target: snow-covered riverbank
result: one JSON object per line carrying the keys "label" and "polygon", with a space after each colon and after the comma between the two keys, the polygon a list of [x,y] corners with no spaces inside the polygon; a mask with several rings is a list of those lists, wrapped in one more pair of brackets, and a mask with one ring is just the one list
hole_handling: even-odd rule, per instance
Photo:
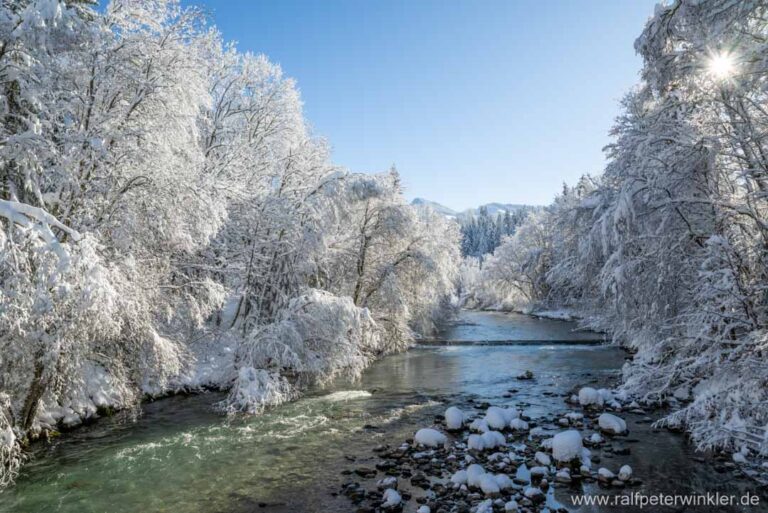
{"label": "snow-covered riverbank", "polygon": [[[436,417],[432,426],[418,429],[413,436],[393,445],[379,445],[373,448],[375,462],[372,467],[358,467],[342,472],[350,477],[340,488],[339,493],[347,497],[359,513],[412,511],[426,513],[455,511],[476,513],[511,512],[565,512],[581,506],[577,501],[589,495],[613,495],[620,501],[631,495],[649,497],[662,474],[668,475],[663,462],[646,475],[638,475],[627,461],[633,451],[643,452],[643,440],[634,437],[624,416],[640,417],[643,425],[654,421],[638,403],[614,395],[610,390],[584,387],[564,401],[564,410],[533,418],[515,407],[501,407],[469,400],[466,412],[453,405]],[[766,510],[768,474],[759,475],[754,460],[751,468],[737,468],[736,462],[743,464],[747,460],[725,455],[710,455],[708,460],[697,458],[690,464],[706,467],[714,474],[730,472],[755,479],[753,491],[742,483],[751,511]],[[696,511],[740,511],[739,506],[709,509],[705,507]]]}

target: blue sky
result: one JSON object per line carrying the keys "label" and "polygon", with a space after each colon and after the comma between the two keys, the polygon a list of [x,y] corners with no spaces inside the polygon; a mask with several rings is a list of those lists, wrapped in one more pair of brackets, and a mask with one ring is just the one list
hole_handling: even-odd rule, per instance
{"label": "blue sky", "polygon": [[305,112],[316,133],[331,142],[334,161],[354,171],[385,171],[393,162],[400,171],[408,198],[425,197],[459,210],[491,201],[536,204],[547,204],[566,181],[572,183],[584,172],[600,172],[604,163],[602,148],[609,142],[608,131],[619,110],[618,100],[637,82],[641,62],[632,45],[654,7],[654,0],[464,0],[378,0],[185,0],[207,8],[226,40],[237,40],[240,50],[266,54],[297,80],[305,105]]}

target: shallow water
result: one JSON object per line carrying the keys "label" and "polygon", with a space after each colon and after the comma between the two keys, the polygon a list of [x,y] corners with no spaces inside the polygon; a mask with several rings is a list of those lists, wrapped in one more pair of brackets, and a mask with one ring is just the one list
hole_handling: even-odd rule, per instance
{"label": "shallow water", "polygon": [[[615,381],[626,354],[614,347],[579,344],[594,339],[595,334],[574,333],[571,323],[495,313],[463,312],[459,319],[440,334],[439,340],[479,341],[504,340],[543,341],[537,345],[423,345],[373,364],[358,383],[342,383],[261,415],[227,420],[210,408],[223,396],[215,393],[173,397],[144,405],[137,419],[125,413],[69,433],[48,445],[37,445],[35,458],[25,469],[16,486],[0,494],[0,512],[246,512],[250,511],[331,512],[356,511],[346,498],[331,495],[347,478],[339,472],[376,462],[370,448],[380,443],[399,444],[452,403],[471,408],[468,399],[485,400],[500,405],[520,405],[531,418],[566,410],[562,395],[577,385]],[[717,474],[710,464],[692,461],[692,450],[683,437],[636,423],[642,416],[626,416],[634,439],[631,455],[604,459],[600,465],[615,469],[628,462],[645,483],[641,490],[650,492],[750,490],[751,483],[740,481],[725,485],[731,474]],[[529,368],[537,379],[519,382],[514,376]],[[567,491],[558,490],[553,498],[567,506]],[[415,511],[414,502],[405,511]],[[753,506],[743,511],[761,511]],[[625,511],[610,507],[604,511]]]}

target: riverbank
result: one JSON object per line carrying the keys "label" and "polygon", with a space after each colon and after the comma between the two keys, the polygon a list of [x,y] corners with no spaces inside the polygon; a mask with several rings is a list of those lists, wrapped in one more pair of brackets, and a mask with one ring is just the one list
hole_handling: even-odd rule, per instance
{"label": "riverbank", "polygon": [[[357,513],[413,511],[427,513],[560,512],[589,510],[603,511],[596,504],[624,506],[624,512],[662,495],[672,501],[695,501],[697,512],[725,512],[768,511],[768,494],[765,487],[751,486],[747,474],[725,455],[693,455],[688,468],[666,455],[650,464],[642,454],[649,449],[642,432],[654,419],[635,402],[621,402],[607,391],[585,388],[576,396],[569,397],[570,408],[542,417],[531,417],[514,407],[500,407],[469,400],[466,412],[452,405],[428,427],[419,429],[414,436],[393,445],[379,445],[373,449],[375,464],[341,472],[351,477],[340,488],[339,493],[347,497]],[[684,486],[691,473],[709,473],[710,486]],[[681,511],[680,504],[657,503],[652,511],[665,512]],[[730,503],[708,503],[714,496],[727,498]],[[713,481],[718,478],[726,480],[731,486],[716,486]],[[583,405],[592,397],[601,397],[600,404]],[[511,396],[518,390],[510,389]]]}

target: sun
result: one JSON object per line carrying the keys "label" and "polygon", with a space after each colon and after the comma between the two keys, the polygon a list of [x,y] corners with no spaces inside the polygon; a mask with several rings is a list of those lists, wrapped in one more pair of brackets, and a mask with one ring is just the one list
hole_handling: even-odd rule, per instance
{"label": "sun", "polygon": [[709,73],[716,78],[722,80],[728,79],[734,74],[736,66],[735,61],[732,55],[726,52],[722,53],[712,54],[709,59],[707,66]]}

